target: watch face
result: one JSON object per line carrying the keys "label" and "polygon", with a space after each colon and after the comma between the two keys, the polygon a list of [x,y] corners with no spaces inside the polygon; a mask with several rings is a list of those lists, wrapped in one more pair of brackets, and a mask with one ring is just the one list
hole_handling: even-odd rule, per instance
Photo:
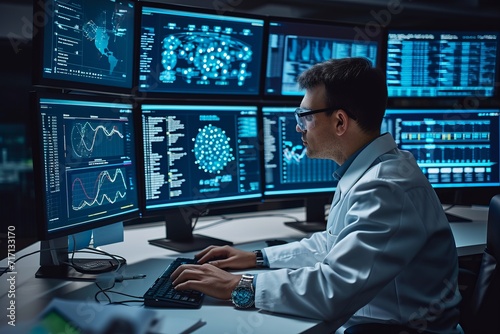
{"label": "watch face", "polygon": [[232,300],[235,305],[240,308],[247,308],[253,306],[254,302],[254,294],[250,287],[238,287],[233,290],[232,295]]}

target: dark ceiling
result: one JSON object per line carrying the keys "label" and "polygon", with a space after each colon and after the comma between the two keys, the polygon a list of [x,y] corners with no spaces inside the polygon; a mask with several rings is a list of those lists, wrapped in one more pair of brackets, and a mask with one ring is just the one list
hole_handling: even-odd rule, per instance
{"label": "dark ceiling", "polygon": [[[177,4],[216,9],[221,13],[228,12],[248,12],[263,15],[294,17],[327,20],[365,24],[372,21],[399,27],[410,26],[417,24],[448,25],[462,26],[467,25],[474,27],[487,25],[495,29],[500,29],[500,5],[498,0],[275,0],[269,1],[257,0],[151,0],[155,2]],[[2,0],[2,4],[10,4],[20,6],[32,6],[33,0]]]}
{"label": "dark ceiling", "polygon": [[337,21],[364,24],[374,21],[381,24],[402,27],[419,25],[423,24],[437,26],[442,25],[458,27],[467,25],[473,28],[488,26],[494,29],[500,29],[500,6],[497,0],[275,0],[271,1],[257,0],[183,0],[182,2],[173,0],[153,0],[156,2],[188,5],[215,9],[222,13],[227,12],[248,12],[263,15],[282,16]]}

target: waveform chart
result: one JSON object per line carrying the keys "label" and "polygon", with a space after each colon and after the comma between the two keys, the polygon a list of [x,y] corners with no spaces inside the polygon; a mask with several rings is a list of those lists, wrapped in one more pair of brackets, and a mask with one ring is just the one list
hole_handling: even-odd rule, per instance
{"label": "waveform chart", "polygon": [[69,143],[71,155],[75,158],[101,158],[115,156],[119,156],[124,154],[124,144],[125,138],[123,134],[122,124],[117,121],[106,122],[98,121],[81,121],[75,122],[71,125],[70,143]]}
{"label": "waveform chart", "polygon": [[284,162],[287,164],[300,164],[301,160],[303,160],[306,156],[307,148],[306,148],[301,145],[295,145],[290,141],[284,141],[284,146],[282,154]]}
{"label": "waveform chart", "polygon": [[196,159],[195,163],[197,164],[199,169],[208,173],[219,174],[231,161],[235,160],[232,147],[230,145],[230,139],[222,129],[211,124],[209,124],[200,129],[197,135],[193,140],[194,142],[194,147],[192,151],[194,154]]}
{"label": "waveform chart", "polygon": [[88,172],[76,174],[72,178],[71,194],[73,211],[78,211],[105,206],[109,204],[114,204],[125,199],[127,195],[127,186],[124,171],[120,168],[104,170],[97,172]]}

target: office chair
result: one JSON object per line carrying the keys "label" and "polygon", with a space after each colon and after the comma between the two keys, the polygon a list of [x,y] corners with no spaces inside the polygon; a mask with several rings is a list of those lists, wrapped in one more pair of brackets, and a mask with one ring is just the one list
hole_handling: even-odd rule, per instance
{"label": "office chair", "polygon": [[431,334],[431,333],[407,327],[403,325],[396,324],[380,323],[362,323],[351,326],[344,331],[344,334]]}
{"label": "office chair", "polygon": [[[486,247],[482,255],[481,264],[477,273],[465,268],[460,268],[459,277],[459,283],[462,300],[460,306],[460,325],[466,334],[500,334],[500,193],[491,198],[488,212],[487,231],[487,238]],[[346,329],[344,334],[410,334],[425,333],[415,329],[408,328],[402,325],[375,323],[366,323],[352,326]]]}
{"label": "office chair", "polygon": [[500,194],[497,194],[491,199],[488,212],[486,248],[483,253],[479,270],[471,295],[464,295],[463,304],[461,310],[460,323],[466,334],[474,334],[478,333],[485,334],[496,334],[500,333]]}

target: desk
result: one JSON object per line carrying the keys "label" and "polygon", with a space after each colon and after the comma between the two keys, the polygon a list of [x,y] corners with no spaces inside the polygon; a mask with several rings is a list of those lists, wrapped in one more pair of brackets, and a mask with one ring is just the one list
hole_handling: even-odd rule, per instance
{"label": "desk", "polygon": [[450,224],[456,243],[458,255],[461,256],[480,254],[483,252],[486,244],[486,236],[488,212],[488,207],[482,206],[473,206],[471,207],[453,207],[447,212],[460,216],[471,219],[473,222],[466,222],[452,223]]}
{"label": "desk", "polygon": [[[320,321],[273,314],[255,310],[236,310],[228,301],[220,301],[207,297],[202,307],[196,310],[160,309],[156,311],[167,319],[184,318],[201,319],[208,322],[195,333],[272,333],[276,332],[289,333],[328,333],[327,325]],[[219,217],[203,217],[198,223],[196,233],[231,240],[239,248],[250,250],[263,248],[267,239],[297,240],[308,235],[284,225],[284,221],[305,218],[304,209],[288,209],[284,212],[262,212],[229,216],[236,219],[221,224]],[[165,226],[159,223],[151,223],[140,226],[132,226],[125,229],[123,242],[101,247],[105,251],[126,257],[128,265],[123,270],[123,275],[147,274],[146,279],[125,281],[117,284],[113,290],[141,296],[171,260],[179,256],[191,256],[195,253],[181,254],[148,244],[147,240],[165,236]],[[33,255],[16,262],[15,286],[16,323],[31,320],[54,298],[74,299],[91,305],[98,290],[93,283],[83,282],[70,282],[51,279],[36,279],[34,275],[39,266],[39,255]],[[452,223],[452,228],[456,241],[459,255],[467,255],[483,252],[486,238],[486,229],[487,207],[462,208],[456,207],[449,212],[473,219],[473,223]],[[5,274],[0,281],[0,309],[5,311],[12,299],[7,297],[10,286],[7,279],[11,274]],[[39,243],[35,244],[15,254],[17,258],[25,254],[39,250]],[[4,314],[0,327],[7,322]],[[112,296],[113,300],[124,300],[120,297]],[[5,259],[0,265],[7,264]]]}

